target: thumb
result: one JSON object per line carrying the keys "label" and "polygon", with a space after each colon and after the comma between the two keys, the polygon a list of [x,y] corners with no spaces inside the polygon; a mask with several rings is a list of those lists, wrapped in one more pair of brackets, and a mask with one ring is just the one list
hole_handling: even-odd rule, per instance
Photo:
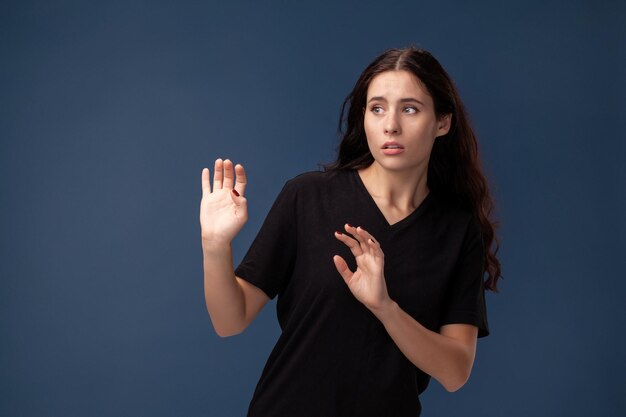
{"label": "thumb", "polygon": [[335,255],[333,258],[333,260],[337,270],[347,284],[349,283],[353,275],[353,273],[349,268],[347,264],[343,258],[341,256]]}
{"label": "thumb", "polygon": [[245,206],[247,202],[246,198],[242,196],[233,188],[230,194],[234,204],[237,206]]}

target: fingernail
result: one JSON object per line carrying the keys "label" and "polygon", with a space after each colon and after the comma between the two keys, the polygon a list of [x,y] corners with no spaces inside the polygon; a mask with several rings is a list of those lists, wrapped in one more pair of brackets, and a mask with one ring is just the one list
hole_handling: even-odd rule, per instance
{"label": "fingernail", "polygon": [[347,226],[352,228],[353,226],[351,224],[347,223]]}
{"label": "fingernail", "polygon": [[232,189],[232,191],[238,198],[240,195],[237,191],[236,189]]}
{"label": "fingernail", "polygon": [[342,235],[342,233],[338,231],[335,231],[336,234]]}

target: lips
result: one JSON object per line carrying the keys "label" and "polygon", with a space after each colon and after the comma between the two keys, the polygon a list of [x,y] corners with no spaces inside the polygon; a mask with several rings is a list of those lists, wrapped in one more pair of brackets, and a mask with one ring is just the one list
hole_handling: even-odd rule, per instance
{"label": "lips", "polygon": [[388,141],[383,144],[382,149],[382,154],[389,156],[391,156],[401,154],[404,152],[404,146],[397,142],[393,141]]}
{"label": "lips", "polygon": [[382,149],[404,149],[404,146],[394,141],[388,141],[383,144]]}

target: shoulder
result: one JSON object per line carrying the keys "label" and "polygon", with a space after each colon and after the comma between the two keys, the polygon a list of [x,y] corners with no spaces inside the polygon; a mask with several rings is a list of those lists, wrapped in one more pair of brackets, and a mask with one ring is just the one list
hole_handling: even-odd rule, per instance
{"label": "shoulder", "polygon": [[435,193],[433,195],[433,205],[436,209],[432,211],[434,213],[439,222],[446,225],[452,229],[465,236],[469,235],[474,237],[481,234],[481,225],[479,220],[475,213],[468,209],[460,206],[449,200]]}
{"label": "shoulder", "polygon": [[464,219],[465,221],[469,220],[472,216],[472,212],[468,209],[463,207],[456,202],[435,191],[431,191],[432,196],[434,203],[437,207],[437,211],[449,218],[453,218]]}
{"label": "shoulder", "polygon": [[349,171],[308,171],[300,174],[287,181],[284,186],[284,190],[293,193],[304,193],[313,192],[321,190],[328,190],[329,187],[340,186],[349,178]]}

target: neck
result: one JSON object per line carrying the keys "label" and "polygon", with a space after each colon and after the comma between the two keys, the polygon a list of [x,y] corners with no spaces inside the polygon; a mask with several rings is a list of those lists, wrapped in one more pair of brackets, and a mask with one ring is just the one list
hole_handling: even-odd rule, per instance
{"label": "neck", "polygon": [[427,184],[427,166],[412,170],[392,171],[384,168],[374,161],[370,166],[359,171],[359,174],[368,191],[374,199],[379,200],[390,206],[406,212],[412,212],[425,198],[429,192]]}

